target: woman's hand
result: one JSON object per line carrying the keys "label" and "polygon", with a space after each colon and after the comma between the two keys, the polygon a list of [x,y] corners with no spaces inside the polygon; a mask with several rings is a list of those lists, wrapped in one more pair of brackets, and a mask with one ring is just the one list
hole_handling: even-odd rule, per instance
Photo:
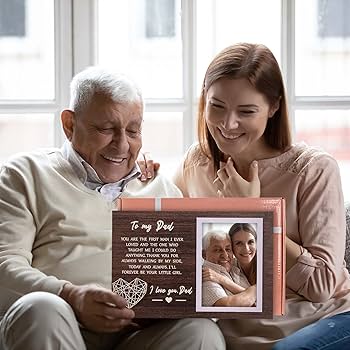
{"label": "woman's hand", "polygon": [[141,175],[140,179],[143,183],[144,182],[155,177],[156,172],[158,171],[160,167],[160,163],[154,161],[150,152],[143,152],[145,153],[140,152],[137,161],[138,166],[139,166],[141,171]]}
{"label": "woman's hand", "polygon": [[217,177],[213,183],[217,190],[218,194],[222,197],[260,197],[260,181],[258,175],[258,165],[257,161],[253,161],[250,165],[249,172],[249,177],[248,181],[243,178],[236,170],[234,166],[233,162],[231,158],[229,158],[226,164],[223,168],[219,169],[217,173]]}

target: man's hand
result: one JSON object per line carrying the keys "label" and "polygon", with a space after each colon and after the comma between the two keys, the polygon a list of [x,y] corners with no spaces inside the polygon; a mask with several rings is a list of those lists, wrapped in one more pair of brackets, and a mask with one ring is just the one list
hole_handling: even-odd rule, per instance
{"label": "man's hand", "polygon": [[255,160],[250,164],[249,175],[248,181],[239,175],[234,166],[233,162],[231,158],[229,158],[226,164],[223,168],[219,169],[217,173],[217,177],[213,183],[217,190],[218,194],[222,197],[260,197],[260,181],[258,175],[258,164]]}
{"label": "man's hand", "polygon": [[209,268],[202,268],[202,281],[204,282],[209,281],[220,284],[222,286],[228,290],[235,294],[241,292],[245,290],[244,288],[233,281],[232,279],[225,276]]}
{"label": "man's hand", "polygon": [[70,304],[74,311],[79,322],[88,329],[97,332],[115,332],[132,323],[132,320],[135,316],[134,312],[126,307],[127,303],[124,299],[111,291],[104,288],[90,285],[80,286],[66,284],[61,291],[60,295],[64,300]]}
{"label": "man's hand", "polygon": [[223,276],[215,271],[209,268],[202,268],[202,278],[203,282],[210,281],[214,282],[215,283],[222,284],[222,278]]}
{"label": "man's hand", "polygon": [[141,172],[141,176],[140,181],[144,182],[155,177],[156,172],[158,171],[160,167],[160,163],[156,162],[153,161],[152,156],[150,152],[143,152],[145,153],[140,152],[137,161],[137,163],[140,168]]}

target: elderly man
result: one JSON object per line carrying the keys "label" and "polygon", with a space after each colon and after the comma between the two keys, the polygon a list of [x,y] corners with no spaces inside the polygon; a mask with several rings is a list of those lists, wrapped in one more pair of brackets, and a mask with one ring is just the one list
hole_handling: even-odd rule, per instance
{"label": "elderly man", "polygon": [[142,328],[135,324],[133,311],[127,308],[125,300],[111,291],[111,213],[119,196],[166,197],[178,197],[182,195],[176,187],[160,176],[147,184],[139,182],[139,169],[135,163],[142,143],[141,134],[143,103],[140,91],[130,79],[95,68],[90,68],[76,75],[72,82],[70,108],[62,112],[61,121],[67,140],[62,149],[45,150],[16,156],[2,167],[0,181],[0,291],[1,342],[4,349],[46,349],[225,349],[224,340],[216,324],[209,319],[190,319],[159,321]]}
{"label": "elderly man", "polygon": [[202,302],[202,306],[229,306],[233,307],[244,306],[252,306],[256,301],[256,285],[252,286],[245,289],[234,282],[230,274],[233,266],[234,259],[231,240],[229,235],[222,231],[210,231],[203,236],[202,245],[202,255],[204,260],[203,267]]}

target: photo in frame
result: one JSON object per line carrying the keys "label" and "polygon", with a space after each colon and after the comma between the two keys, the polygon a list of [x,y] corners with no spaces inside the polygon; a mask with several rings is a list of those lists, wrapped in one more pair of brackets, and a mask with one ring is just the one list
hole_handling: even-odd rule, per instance
{"label": "photo in frame", "polygon": [[[196,217],[196,231],[197,229],[196,241],[196,312],[262,312],[262,308],[263,302],[262,298],[263,294],[263,262],[264,242],[263,235],[264,231],[263,222],[263,218],[259,217]],[[213,305],[210,301],[211,287],[213,286],[214,292],[219,287],[216,283],[206,282],[203,283],[202,270],[204,266],[210,267],[214,270],[220,268],[205,260],[203,256],[203,242],[207,234],[214,233],[214,237],[217,232],[228,233],[231,227],[236,225],[248,225],[253,228],[256,236],[255,242],[255,259],[253,259],[254,269],[256,272],[256,303],[253,305],[238,305],[237,301],[234,301],[233,305],[219,306]],[[232,278],[232,267],[230,267],[229,272],[231,279],[240,285],[239,280]],[[227,295],[234,294],[222,287],[221,292],[225,291]],[[226,255],[219,251],[219,259]],[[213,246],[214,250],[220,250],[220,247]],[[243,283],[242,287],[248,286]]]}

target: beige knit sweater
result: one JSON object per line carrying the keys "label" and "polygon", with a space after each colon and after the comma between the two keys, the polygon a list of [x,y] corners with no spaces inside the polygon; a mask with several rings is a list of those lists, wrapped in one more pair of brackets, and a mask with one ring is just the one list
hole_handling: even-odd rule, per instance
{"label": "beige knit sweater", "polygon": [[[64,158],[59,149],[50,150],[17,156],[2,167],[0,175],[0,319],[12,303],[22,295],[34,291],[45,291],[58,294],[66,280],[78,285],[94,283],[111,289],[111,255],[112,235],[111,230],[113,202],[107,202],[101,194],[85,187],[79,180],[69,164]],[[150,197],[181,197],[181,192],[171,183],[161,176],[157,176],[152,182],[146,185],[137,180],[132,180],[121,196]]]}
{"label": "beige knit sweater", "polygon": [[[270,349],[275,341],[319,319],[350,310],[350,276],[344,264],[345,234],[345,212],[339,170],[336,162],[330,155],[302,144],[298,144],[279,156],[259,161],[259,176],[261,183],[261,197],[284,197],[286,201],[286,219],[287,235],[294,241],[303,247],[303,254],[298,258],[298,262],[286,274],[286,315],[272,320],[220,320],[219,324],[225,335],[229,348],[250,350]],[[186,197],[216,197],[217,194],[212,184],[215,176],[212,163],[200,155],[199,148],[196,144],[191,148],[186,157],[191,164],[185,173],[181,164],[175,177],[175,183]]]}

